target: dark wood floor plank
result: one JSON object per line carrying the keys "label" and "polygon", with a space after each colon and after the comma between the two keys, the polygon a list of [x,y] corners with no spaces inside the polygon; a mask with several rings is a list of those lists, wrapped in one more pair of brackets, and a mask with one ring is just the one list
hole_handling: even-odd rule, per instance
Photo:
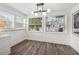
{"label": "dark wood floor plank", "polygon": [[[30,47],[32,42],[28,41],[30,42],[28,42],[22,46],[22,48],[15,54],[21,54],[21,55],[25,54],[25,52],[28,52],[29,45]],[[26,50],[27,50],[28,51],[26,51]]]}
{"label": "dark wood floor plank", "polygon": [[77,55],[78,54],[74,49],[69,46],[65,46],[67,47],[63,46],[63,48],[65,51],[65,55]]}
{"label": "dark wood floor plank", "polygon": [[[62,45],[56,44],[57,52],[58,55],[65,55],[65,50],[63,49],[64,45]],[[65,45],[65,47],[66,47],[66,46]]]}
{"label": "dark wood floor plank", "polygon": [[31,41],[30,45],[31,46],[27,47],[28,48],[26,52],[26,48],[24,53],[26,55],[28,55],[32,54],[33,51],[35,46],[35,43]]}
{"label": "dark wood floor plank", "polygon": [[39,51],[38,54],[39,55],[45,55],[46,53],[46,43],[41,43],[40,47],[38,51]]}
{"label": "dark wood floor plank", "polygon": [[12,47],[11,48],[11,55],[77,55],[78,54],[74,49],[69,46],[60,44],[49,43],[36,41],[28,40],[24,40],[24,41]]}
{"label": "dark wood floor plank", "polygon": [[[16,54],[16,51],[18,53],[19,52],[25,48],[25,44],[28,45],[26,44],[30,42],[28,42],[24,40],[24,41],[21,42],[21,43],[14,45],[16,46],[11,47],[11,54]],[[22,47],[21,48],[21,46],[22,46]]]}
{"label": "dark wood floor plank", "polygon": [[56,50],[55,44],[53,44],[47,43],[47,54],[50,55],[56,55],[57,53],[57,48]]}
{"label": "dark wood floor plank", "polygon": [[41,46],[41,43],[40,42],[36,42],[36,47],[32,54],[33,55],[38,55],[39,54],[39,50]]}

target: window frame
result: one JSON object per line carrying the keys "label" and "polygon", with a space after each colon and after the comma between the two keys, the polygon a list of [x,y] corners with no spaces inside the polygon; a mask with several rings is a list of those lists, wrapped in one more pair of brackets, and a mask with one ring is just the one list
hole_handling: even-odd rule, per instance
{"label": "window frame", "polygon": [[[28,17],[28,32],[43,32],[43,17],[41,16],[37,17],[39,16],[35,17]],[[32,18],[42,18],[41,22],[42,21],[41,27],[42,31],[30,31],[29,28],[29,19]]]}
{"label": "window frame", "polygon": [[[17,30],[21,30],[26,28],[25,25],[26,25],[25,21],[26,23],[25,18],[21,17],[17,15],[15,15],[14,24],[14,29]],[[19,23],[15,21],[17,20],[16,17],[20,17],[21,19],[22,21],[23,19],[22,25],[23,23],[23,27],[19,27],[19,28],[16,27],[16,23]]]}
{"label": "window frame", "polygon": [[[47,32],[46,29],[46,22],[45,25],[45,32],[48,33],[60,33],[58,34],[63,33],[67,33],[67,15],[63,14],[58,15],[51,15],[46,17],[52,17],[61,16],[62,15],[63,17],[64,15],[64,23],[65,27],[64,25],[64,31],[62,32],[52,32],[54,31],[50,32]],[[47,22],[47,19],[46,20]]]}
{"label": "window frame", "polygon": [[[11,15],[12,17],[11,21],[10,19],[9,21],[12,22],[10,24],[10,28],[4,28],[0,29],[0,32],[6,32],[11,31],[24,30],[26,29],[26,19],[28,18],[21,16],[20,17],[24,20],[23,24],[23,28],[16,28],[15,21],[16,20],[15,17],[20,15],[17,15],[8,11],[4,10],[0,10],[0,12]],[[8,20],[2,20],[4,21],[8,21]],[[5,14],[4,16],[6,16]]]}
{"label": "window frame", "polygon": [[[12,22],[10,24],[10,28],[2,28],[2,31],[0,31],[1,32],[4,32],[13,30],[14,27],[14,14],[13,14],[9,12],[4,10],[0,10],[0,12],[4,13],[5,15],[3,16],[6,16],[6,14],[11,15],[13,19],[13,20],[9,19],[10,20],[2,20],[8,22],[8,21]],[[2,17],[2,16],[1,15],[1,17]]]}
{"label": "window frame", "polygon": [[[29,31],[29,18],[35,18],[35,17],[27,17],[28,20],[27,22],[28,22],[27,24],[28,26],[27,27],[28,29],[27,32],[34,32],[35,33],[35,32],[45,32],[45,33],[67,33],[67,15],[66,14],[59,14],[59,15],[49,15],[49,16],[47,15],[47,16],[41,16],[42,17],[42,31]],[[64,16],[64,22],[65,24],[64,24],[65,26],[64,26],[64,31],[63,32],[48,32],[46,31],[46,22],[47,20],[46,17],[49,17],[49,16],[53,17],[52,16],[60,16],[63,15]],[[37,17],[36,18],[37,18]]]}

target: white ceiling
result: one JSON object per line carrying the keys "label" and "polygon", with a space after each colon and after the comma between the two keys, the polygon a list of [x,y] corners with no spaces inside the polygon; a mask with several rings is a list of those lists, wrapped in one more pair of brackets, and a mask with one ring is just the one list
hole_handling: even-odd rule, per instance
{"label": "white ceiling", "polygon": [[[24,13],[28,15],[29,14],[31,14],[31,11],[35,11],[36,9],[36,3],[9,3],[5,4],[8,5]],[[75,5],[77,4],[75,3],[45,3],[44,6],[45,9],[58,10],[65,10],[71,8]]]}

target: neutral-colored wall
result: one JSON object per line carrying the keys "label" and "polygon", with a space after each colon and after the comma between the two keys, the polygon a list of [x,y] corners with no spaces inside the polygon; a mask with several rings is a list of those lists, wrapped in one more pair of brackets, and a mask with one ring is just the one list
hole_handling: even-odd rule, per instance
{"label": "neutral-colored wall", "polygon": [[[14,30],[7,32],[6,33],[10,34],[12,42],[11,44],[13,45],[14,42],[22,41],[24,39],[22,39],[25,35],[26,29],[22,29],[24,30],[15,30],[14,32]],[[22,13],[17,11],[17,10],[8,6],[4,4],[0,4],[0,10],[8,12],[13,14],[16,15],[26,18],[28,16],[24,16],[26,15]]]}
{"label": "neutral-colored wall", "polygon": [[[12,46],[16,45],[17,44],[25,39],[26,39],[25,36],[26,31],[24,30],[17,30],[19,31],[14,31],[4,32],[0,32],[0,54],[10,54],[10,51],[12,50],[10,50]],[[6,35],[8,36],[5,36]]]}
{"label": "neutral-colored wall", "polygon": [[[49,32],[31,32],[27,31],[27,37],[25,38],[32,40],[42,41],[47,42],[56,43],[69,45],[70,41],[70,37],[69,26],[69,16],[70,10],[62,10],[58,11],[54,11],[47,15],[50,16],[61,15],[65,15],[66,17],[65,21],[67,22],[66,25],[65,30],[67,31],[64,33],[55,33],[51,32],[53,33]],[[31,17],[33,16],[31,15],[32,16],[28,15],[28,18]],[[45,25],[44,23],[43,25]],[[28,19],[27,18],[27,20],[28,20]],[[27,23],[27,25],[28,25],[28,24]]]}
{"label": "neutral-colored wall", "polygon": [[10,46],[11,47],[16,44],[17,44],[25,39],[25,32],[27,31],[23,30],[19,30],[17,31],[13,31],[9,32],[9,33],[11,37],[10,42],[9,40]]}
{"label": "neutral-colored wall", "polygon": [[79,4],[78,4],[71,9],[71,15],[70,13],[71,17],[70,21],[71,27],[70,26],[71,34],[71,39],[70,44],[75,50],[79,52],[79,35],[78,35],[74,33],[73,34],[72,27],[72,14],[77,11],[79,10]]}
{"label": "neutral-colored wall", "polygon": [[0,55],[3,55],[11,53],[10,52],[10,45],[9,47],[10,36],[7,34],[3,34],[5,35],[0,35]]}
{"label": "neutral-colored wall", "polygon": [[[25,35],[26,35],[26,29],[23,29],[23,30],[16,30],[15,32],[13,29],[12,31],[5,31],[5,32],[0,32],[0,37],[1,35],[5,35],[6,34],[6,35],[10,35],[5,38],[4,36],[3,38],[0,38],[0,42],[2,42],[0,43],[1,46],[6,45],[4,48],[3,47],[0,47],[0,51],[1,51],[3,50],[6,49],[5,52],[2,52],[0,54],[9,54],[10,53],[10,47],[11,47],[16,44],[22,41],[25,39]],[[15,15],[18,15],[23,17],[26,18],[27,16],[24,15],[25,15],[19,12],[17,10],[15,10],[12,8],[7,6],[8,5],[0,4],[0,10],[2,10],[2,11],[10,12],[11,13]],[[4,43],[4,42],[6,42]],[[9,47],[9,48],[8,47]],[[8,49],[7,49],[8,48]]]}

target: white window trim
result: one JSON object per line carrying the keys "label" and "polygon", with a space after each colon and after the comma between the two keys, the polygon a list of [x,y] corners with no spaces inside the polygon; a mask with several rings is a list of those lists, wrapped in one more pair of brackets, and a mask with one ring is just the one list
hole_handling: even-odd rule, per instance
{"label": "white window trim", "polygon": [[[28,22],[27,20],[28,24],[27,22],[28,27],[27,25],[28,30],[26,31],[31,32],[44,32],[43,27],[43,16],[38,16],[40,17],[29,17],[27,18]],[[42,31],[30,31],[29,28],[29,18],[42,18]]]}
{"label": "white window trim", "polygon": [[38,33],[42,32],[49,33],[67,33],[67,15],[63,14],[59,14],[61,15],[52,15],[54,16],[58,16],[63,15],[65,19],[64,18],[65,22],[65,28],[63,32],[47,32],[46,29],[46,16],[43,16],[42,19],[42,31],[29,31],[29,18],[35,18],[33,17],[27,17],[27,26],[28,24],[27,28],[27,32],[33,32],[31,33],[35,32],[39,32]]}
{"label": "white window trim", "polygon": [[[67,33],[67,15],[64,14],[60,14],[60,15],[53,15],[53,16],[60,16],[60,15],[63,15],[65,19],[64,20],[65,20],[65,28],[63,32],[48,32],[45,30],[46,33]],[[45,26],[45,29],[46,29],[46,26]],[[45,24],[45,25],[47,25]],[[52,17],[52,16],[51,16]]]}

